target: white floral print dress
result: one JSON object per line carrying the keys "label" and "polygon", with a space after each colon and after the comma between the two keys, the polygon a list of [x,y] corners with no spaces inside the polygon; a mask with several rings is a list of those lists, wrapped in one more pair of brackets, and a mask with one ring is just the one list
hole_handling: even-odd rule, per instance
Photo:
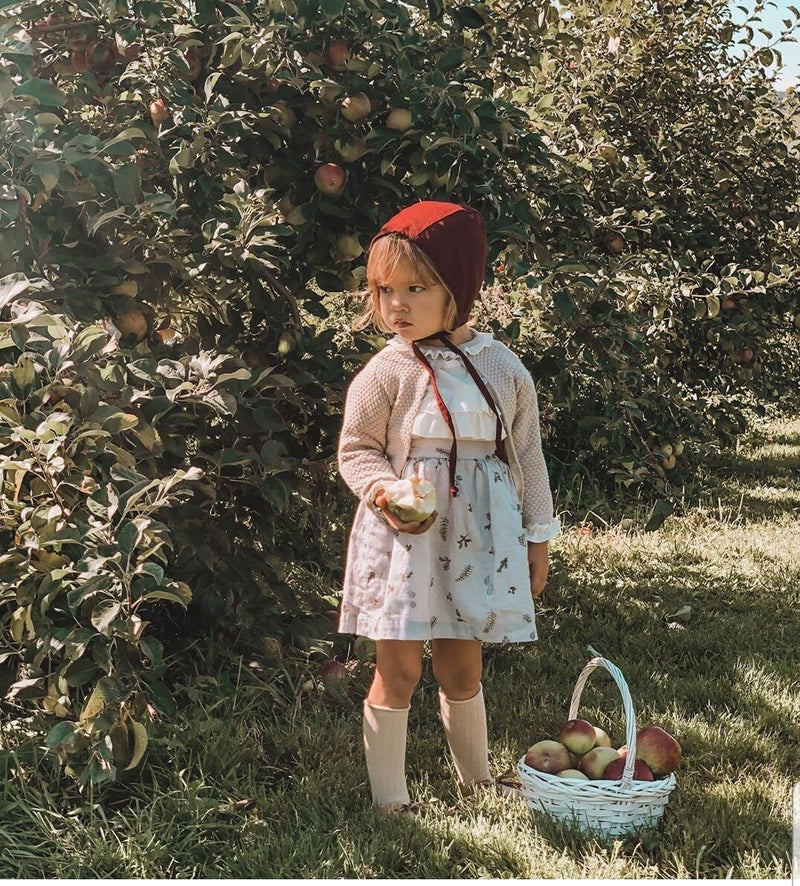
{"label": "white floral print dress", "polygon": [[[434,367],[441,396],[449,408],[458,437],[456,478],[459,494],[452,498],[449,493],[448,459],[452,438],[434,399],[431,387],[414,424],[412,450],[401,476],[407,477],[419,471],[436,486],[438,517],[430,529],[421,535],[394,532],[363,501],[358,508],[350,535],[344,581],[339,630],[378,639],[419,640],[454,638],[506,643],[537,640],[537,635],[527,559],[527,536],[522,525],[521,509],[508,466],[495,455],[495,417],[458,355],[440,347],[426,345],[421,348]],[[479,333],[461,348],[469,357],[492,342],[491,334]],[[558,534],[559,521],[555,519],[552,527],[538,527],[539,542]],[[402,346],[392,341],[386,347]]]}

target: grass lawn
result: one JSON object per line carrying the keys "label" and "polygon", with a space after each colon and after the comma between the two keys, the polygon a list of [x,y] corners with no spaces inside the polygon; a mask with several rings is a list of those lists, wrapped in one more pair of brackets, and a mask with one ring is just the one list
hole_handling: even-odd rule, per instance
{"label": "grass lawn", "polygon": [[[538,612],[539,642],[530,646],[486,647],[484,678],[493,769],[498,773],[513,765],[531,743],[557,733],[590,643],[620,667],[630,687],[639,726],[655,721],[680,739],[685,760],[659,830],[605,843],[575,835],[546,820],[533,820],[522,801],[496,795],[460,799],[436,710],[436,687],[428,668],[412,702],[408,748],[409,785],[414,799],[431,802],[431,809],[417,819],[378,816],[371,811],[361,745],[360,701],[371,679],[368,663],[354,668],[340,693],[330,691],[299,667],[269,669],[261,662],[220,655],[209,676],[187,677],[177,693],[184,719],[165,726],[162,737],[152,742],[145,774],[97,802],[71,800],[64,784],[15,754],[13,736],[1,736],[0,877],[471,878],[790,878],[791,788],[800,772],[800,420],[762,421],[737,450],[710,468],[702,501],[686,502],[686,513],[649,534],[612,527],[587,534],[574,524],[553,545],[551,580]],[[595,671],[583,693],[580,714],[607,729],[616,745],[625,742],[625,726],[618,690],[607,675]]]}

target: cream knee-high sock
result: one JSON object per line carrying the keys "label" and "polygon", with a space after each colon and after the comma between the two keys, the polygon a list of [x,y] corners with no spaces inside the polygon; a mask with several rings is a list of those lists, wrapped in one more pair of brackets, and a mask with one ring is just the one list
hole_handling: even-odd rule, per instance
{"label": "cream knee-high sock", "polygon": [[369,704],[365,699],[363,707],[363,733],[366,761],[374,806],[385,809],[410,803],[405,774],[405,762],[408,716],[410,708],[397,709]]}
{"label": "cream knee-high sock", "polygon": [[448,744],[453,757],[459,781],[464,786],[491,781],[488,758],[488,741],[484,697],[481,685],[476,695],[466,700],[451,700],[439,689],[439,698],[440,712]]}

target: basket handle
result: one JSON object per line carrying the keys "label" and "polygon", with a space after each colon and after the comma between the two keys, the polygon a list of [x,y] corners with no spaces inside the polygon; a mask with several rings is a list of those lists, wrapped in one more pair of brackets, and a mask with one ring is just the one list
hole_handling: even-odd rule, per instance
{"label": "basket handle", "polygon": [[576,683],[570,703],[568,719],[576,719],[580,700],[583,689],[590,674],[598,668],[604,668],[614,680],[622,697],[623,708],[626,718],[626,731],[627,753],[625,764],[621,778],[621,786],[625,789],[629,789],[633,778],[636,750],[636,719],[632,699],[625,679],[620,670],[610,661],[600,656],[596,656],[589,661],[580,674]]}

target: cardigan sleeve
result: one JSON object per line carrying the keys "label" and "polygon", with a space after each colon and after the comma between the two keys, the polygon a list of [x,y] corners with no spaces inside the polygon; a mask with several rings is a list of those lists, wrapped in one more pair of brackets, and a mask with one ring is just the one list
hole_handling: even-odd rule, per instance
{"label": "cardigan sleeve", "polygon": [[516,409],[512,426],[512,435],[524,481],[522,508],[523,525],[528,542],[545,542],[558,535],[561,527],[560,520],[554,516],[554,508],[548,473],[542,450],[538,401],[533,380],[525,366],[519,361],[515,375],[516,397]]}
{"label": "cardigan sleeve", "polygon": [[338,465],[340,474],[351,490],[360,498],[370,504],[379,488],[395,481],[397,477],[386,454],[387,431],[391,413],[392,402],[388,393],[378,377],[373,365],[368,364],[353,379],[347,391],[343,420],[338,449]]}

